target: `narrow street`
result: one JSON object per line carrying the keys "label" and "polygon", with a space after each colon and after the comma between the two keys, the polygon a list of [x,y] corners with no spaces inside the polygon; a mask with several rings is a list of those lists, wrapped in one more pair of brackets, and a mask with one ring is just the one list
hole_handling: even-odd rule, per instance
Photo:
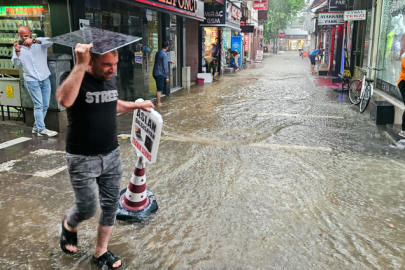
{"label": "narrow street", "polygon": [[[392,142],[383,128],[375,126],[368,111],[360,115],[357,106],[351,104],[346,93],[336,92],[327,86],[330,80],[311,75],[308,59],[302,60],[295,51],[267,55],[262,63],[253,63],[236,74],[219,76],[212,84],[195,85],[189,90],[180,90],[161,100],[166,105],[159,110],[165,122],[157,162],[146,167],[147,186],[156,195],[159,209],[148,222],[132,225],[118,220],[108,247],[123,260],[124,269],[403,269],[405,246],[404,162],[405,152],[389,146]],[[99,269],[90,262],[94,251],[98,215],[79,226],[79,252],[73,256],[66,255],[59,249],[60,223],[67,210],[73,205],[73,193],[66,168],[63,134],[51,139],[38,138],[30,133],[32,128],[10,122],[0,122],[0,144],[19,137],[34,138],[19,144],[1,149],[0,172],[0,251],[0,269]],[[126,187],[134,170],[136,155],[127,135],[131,132],[132,113],[118,116],[124,175],[121,188]]]}

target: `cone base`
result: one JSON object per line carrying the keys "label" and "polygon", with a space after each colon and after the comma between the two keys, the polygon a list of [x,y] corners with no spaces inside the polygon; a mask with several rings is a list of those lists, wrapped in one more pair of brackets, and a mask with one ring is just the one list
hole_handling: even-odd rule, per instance
{"label": "cone base", "polygon": [[156,199],[153,194],[150,190],[147,190],[147,195],[149,199],[149,204],[144,209],[137,211],[131,211],[126,209],[122,204],[122,196],[125,196],[126,188],[125,189],[121,191],[121,194],[118,207],[116,219],[126,221],[132,223],[137,222],[141,222],[146,219],[152,214],[156,212],[158,209],[158,205]]}

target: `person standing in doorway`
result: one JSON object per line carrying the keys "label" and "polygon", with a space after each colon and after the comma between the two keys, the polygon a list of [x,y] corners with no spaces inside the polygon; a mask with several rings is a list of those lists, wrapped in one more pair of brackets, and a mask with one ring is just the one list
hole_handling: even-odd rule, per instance
{"label": "person standing in doorway", "polygon": [[[216,60],[217,64],[219,61],[219,55],[220,51],[219,38],[216,38],[215,41],[216,42],[212,44],[211,52],[211,56],[215,58],[216,58],[217,62]],[[213,76],[215,76],[215,74],[217,71],[217,65],[215,65],[215,70],[213,72]]]}
{"label": "person standing in doorway", "polygon": [[[396,88],[399,88],[401,94],[404,102],[405,104],[405,56],[402,60],[401,65],[401,71],[400,76],[398,80]],[[399,136],[405,138],[405,110],[402,117],[402,127],[400,133],[399,131]]]}
{"label": "person standing in doorway", "polygon": [[156,53],[154,65],[153,70],[153,76],[156,82],[157,90],[157,98],[156,105],[158,106],[162,106],[161,99],[161,95],[164,89],[165,83],[169,83],[169,72],[168,63],[170,63],[174,64],[175,62],[168,60],[167,52],[169,48],[169,43],[166,41],[162,43],[162,49]]}
{"label": "person standing in doorway", "polygon": [[32,33],[27,26],[20,26],[18,29],[20,40],[14,42],[13,55],[11,59],[12,63],[16,66],[22,64],[23,68],[24,85],[28,91],[33,102],[34,108],[34,116],[35,120],[32,133],[41,136],[45,136],[52,137],[57,135],[57,132],[46,129],[44,121],[48,108],[51,94],[50,73],[47,63],[47,50],[53,43],[46,38],[32,38]]}
{"label": "person standing in doorway", "polygon": [[138,103],[119,100],[115,74],[119,57],[116,49],[102,55],[91,53],[92,44],[79,44],[75,47],[76,64],[72,71],[62,74],[61,83],[56,93],[57,101],[66,108],[68,119],[68,128],[66,140],[66,159],[71,183],[74,191],[75,203],[63,220],[61,226],[60,247],[66,254],[75,254],[78,249],[77,231],[80,223],[94,216],[99,201],[102,210],[99,218],[95,251],[92,260],[101,267],[105,265],[114,269],[119,268],[122,264],[120,259],[107,249],[110,238],[116,218],[120,195],[122,172],[120,150],[117,138],[117,113],[132,112],[138,108],[148,112],[155,106],[149,101]]}

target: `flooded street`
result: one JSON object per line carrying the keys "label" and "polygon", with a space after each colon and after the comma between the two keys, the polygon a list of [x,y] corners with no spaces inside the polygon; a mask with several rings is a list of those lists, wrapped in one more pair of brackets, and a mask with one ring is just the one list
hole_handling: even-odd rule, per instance
{"label": "flooded street", "polygon": [[[160,108],[164,124],[157,162],[146,166],[147,186],[157,197],[160,210],[149,220],[138,225],[117,221],[108,248],[123,260],[123,269],[405,269],[405,213],[404,192],[405,152],[388,146],[392,143],[383,130],[370,121],[369,110],[360,115],[357,106],[352,105],[346,95],[324,86],[311,73],[308,59],[302,60],[295,51],[265,57],[263,64],[255,63],[235,74],[221,76],[211,84],[193,86],[190,90],[181,90],[163,98],[164,107]],[[79,226],[79,252],[73,256],[65,255],[59,248],[60,223],[65,213],[73,204],[73,193],[66,168],[62,134],[51,150],[33,150],[25,156],[0,164],[0,269],[99,269],[90,262],[94,251],[98,215]],[[124,173],[122,188],[126,187],[135,166],[136,154],[128,139],[123,135],[120,139]],[[132,114],[119,115],[119,134],[130,134]]]}

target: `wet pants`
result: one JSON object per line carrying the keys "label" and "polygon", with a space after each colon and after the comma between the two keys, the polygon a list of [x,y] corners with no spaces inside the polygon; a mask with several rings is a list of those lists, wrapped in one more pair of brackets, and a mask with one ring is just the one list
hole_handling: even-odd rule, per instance
{"label": "wet pants", "polygon": [[[405,80],[402,80],[399,84],[398,86],[402,96],[404,103],[405,105]],[[402,129],[404,132],[405,128],[405,110],[402,117]]]}
{"label": "wet pants", "polygon": [[98,199],[100,202],[101,212],[99,220],[99,224],[103,226],[114,226],[120,195],[120,189],[122,173],[123,173],[121,165],[120,151],[119,147],[108,154],[95,156],[86,156],[71,154],[67,153],[66,158],[68,166],[68,170],[75,197],[75,206],[69,210],[67,217],[67,222],[69,226],[76,227],[81,222],[94,216],[97,209]]}

